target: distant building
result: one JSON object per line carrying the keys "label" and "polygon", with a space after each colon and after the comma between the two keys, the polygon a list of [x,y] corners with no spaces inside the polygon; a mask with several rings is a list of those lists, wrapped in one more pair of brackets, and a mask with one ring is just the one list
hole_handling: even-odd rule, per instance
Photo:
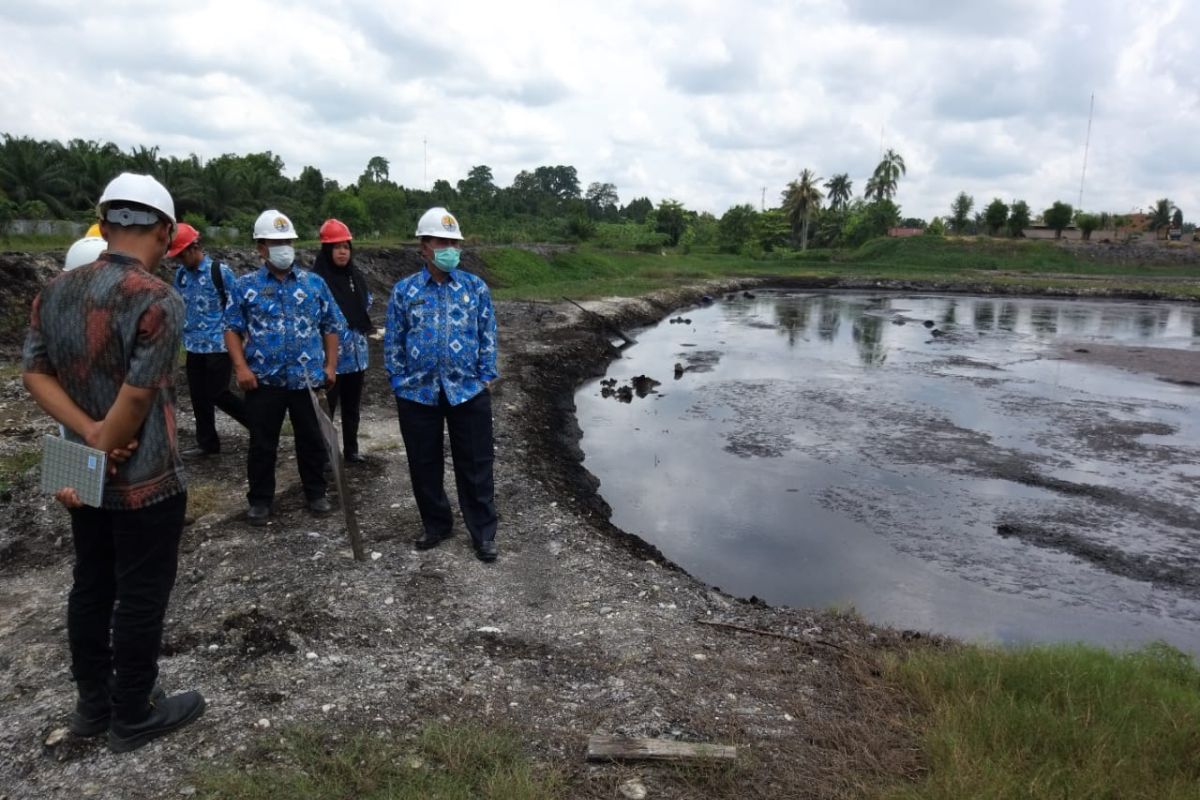
{"label": "distant building", "polygon": [[888,229],[887,236],[889,237],[902,238],[922,235],[925,233],[924,229],[915,227],[894,227]]}

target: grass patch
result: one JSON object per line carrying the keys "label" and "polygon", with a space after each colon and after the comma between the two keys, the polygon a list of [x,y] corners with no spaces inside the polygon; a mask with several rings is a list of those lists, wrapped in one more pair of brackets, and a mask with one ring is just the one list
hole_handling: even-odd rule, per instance
{"label": "grass patch", "polygon": [[0,456],[0,493],[6,494],[12,490],[17,479],[39,464],[41,459],[41,451],[37,449],[31,449]]}
{"label": "grass patch", "polygon": [[[1104,289],[1154,295],[1165,290],[1146,279],[1165,277],[1200,277],[1200,265],[1147,266],[1095,263],[1079,256],[1074,250],[1046,241],[915,237],[904,239],[876,239],[855,250],[818,250],[771,253],[758,260],[739,255],[695,251],[685,254],[668,251],[664,254],[606,250],[588,244],[546,257],[535,252],[512,248],[490,248],[480,253],[488,268],[488,276],[498,299],[555,300],[564,296],[576,299],[635,295],[716,278],[850,278],[860,280],[949,280],[962,287],[983,291],[1080,290],[1079,277],[1104,278]],[[1170,295],[1200,298],[1200,281],[1172,283]]]}
{"label": "grass patch", "polygon": [[406,744],[367,733],[343,739],[310,730],[288,730],[274,743],[257,754],[253,763],[204,773],[197,777],[198,797],[208,800],[342,800],[470,800],[478,797],[493,800],[546,800],[563,797],[563,780],[552,770],[535,768],[523,754],[517,736],[469,727],[435,725],[425,729],[414,742]]}
{"label": "grass patch", "polygon": [[199,519],[220,509],[221,505],[221,498],[228,492],[217,484],[205,482],[190,482],[188,486],[187,516],[192,519]]}
{"label": "grass patch", "polygon": [[966,647],[950,651],[917,653],[890,665],[887,676],[911,696],[919,710],[928,772],[921,783],[896,788],[881,795],[892,800],[955,798],[1152,798],[1163,800],[1200,797],[1200,673],[1189,656],[1160,643],[1134,652],[1116,654],[1082,645],[1013,649]]}
{"label": "grass patch", "polygon": [[19,379],[23,373],[23,363],[19,360],[9,361],[0,362],[0,381],[9,381]]}

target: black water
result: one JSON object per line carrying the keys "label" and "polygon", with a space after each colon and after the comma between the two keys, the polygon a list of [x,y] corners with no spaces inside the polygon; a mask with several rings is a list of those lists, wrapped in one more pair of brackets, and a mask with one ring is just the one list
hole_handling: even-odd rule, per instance
{"label": "black water", "polygon": [[[991,298],[759,292],[684,311],[637,335],[638,342],[609,368],[609,391],[598,381],[582,386],[576,397],[586,467],[599,478],[615,524],[646,539],[694,575],[731,593],[794,606],[851,606],[874,622],[983,640],[1011,642],[1077,639],[1128,646],[1159,638],[1200,653],[1200,568],[1196,544],[1200,498],[1200,389],[1166,383],[1152,376],[1062,359],[1063,348],[1103,344],[1200,349],[1200,306]],[[612,393],[642,374],[660,383],[640,383],[627,403]],[[1034,536],[999,535],[1013,526]]]}

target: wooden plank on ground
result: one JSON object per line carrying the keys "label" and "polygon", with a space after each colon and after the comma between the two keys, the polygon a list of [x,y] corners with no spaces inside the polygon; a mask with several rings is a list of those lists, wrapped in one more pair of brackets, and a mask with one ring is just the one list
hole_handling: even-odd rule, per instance
{"label": "wooden plank on ground", "polygon": [[736,760],[736,746],[731,746],[648,738],[633,738],[595,734],[588,738],[587,761],[674,761],[697,760]]}

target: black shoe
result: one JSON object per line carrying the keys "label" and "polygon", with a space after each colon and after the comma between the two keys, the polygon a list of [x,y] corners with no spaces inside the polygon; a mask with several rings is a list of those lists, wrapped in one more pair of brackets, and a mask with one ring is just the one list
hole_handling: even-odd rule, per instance
{"label": "black shoe", "polygon": [[413,543],[417,550],[428,550],[436,547],[452,535],[449,533],[442,535],[434,534],[427,531]]}
{"label": "black shoe", "polygon": [[269,504],[255,503],[250,505],[246,515],[247,523],[253,526],[265,526],[271,514],[271,508]]}
{"label": "black shoe", "polygon": [[494,562],[498,556],[498,548],[494,540],[490,540],[479,544],[476,548],[476,554],[478,559],[483,562],[488,563]]}
{"label": "black shoe", "polygon": [[210,456],[219,454],[219,449],[208,449],[198,446],[185,449],[181,452],[181,456],[185,458],[204,458]]}
{"label": "black shoe", "polygon": [[[68,717],[68,728],[75,736],[90,737],[101,734],[109,728],[111,716],[111,695],[112,685],[78,684],[79,696],[74,710]],[[164,690],[156,683],[152,689],[150,698],[152,704],[162,701],[166,696]]]}
{"label": "black shoe", "polygon": [[108,740],[109,750],[118,753],[131,751],[140,748],[154,739],[178,729],[198,719],[204,712],[206,705],[203,697],[198,691],[189,691],[151,703],[149,715],[139,722],[125,722],[114,715],[109,729]]}
{"label": "black shoe", "polygon": [[366,463],[367,459],[364,455],[356,451],[352,452],[349,452],[344,455],[344,461],[347,463],[359,464]]}
{"label": "black shoe", "polygon": [[307,507],[309,511],[315,514],[326,514],[332,511],[332,506],[329,500],[326,496],[321,496],[307,501]]}

